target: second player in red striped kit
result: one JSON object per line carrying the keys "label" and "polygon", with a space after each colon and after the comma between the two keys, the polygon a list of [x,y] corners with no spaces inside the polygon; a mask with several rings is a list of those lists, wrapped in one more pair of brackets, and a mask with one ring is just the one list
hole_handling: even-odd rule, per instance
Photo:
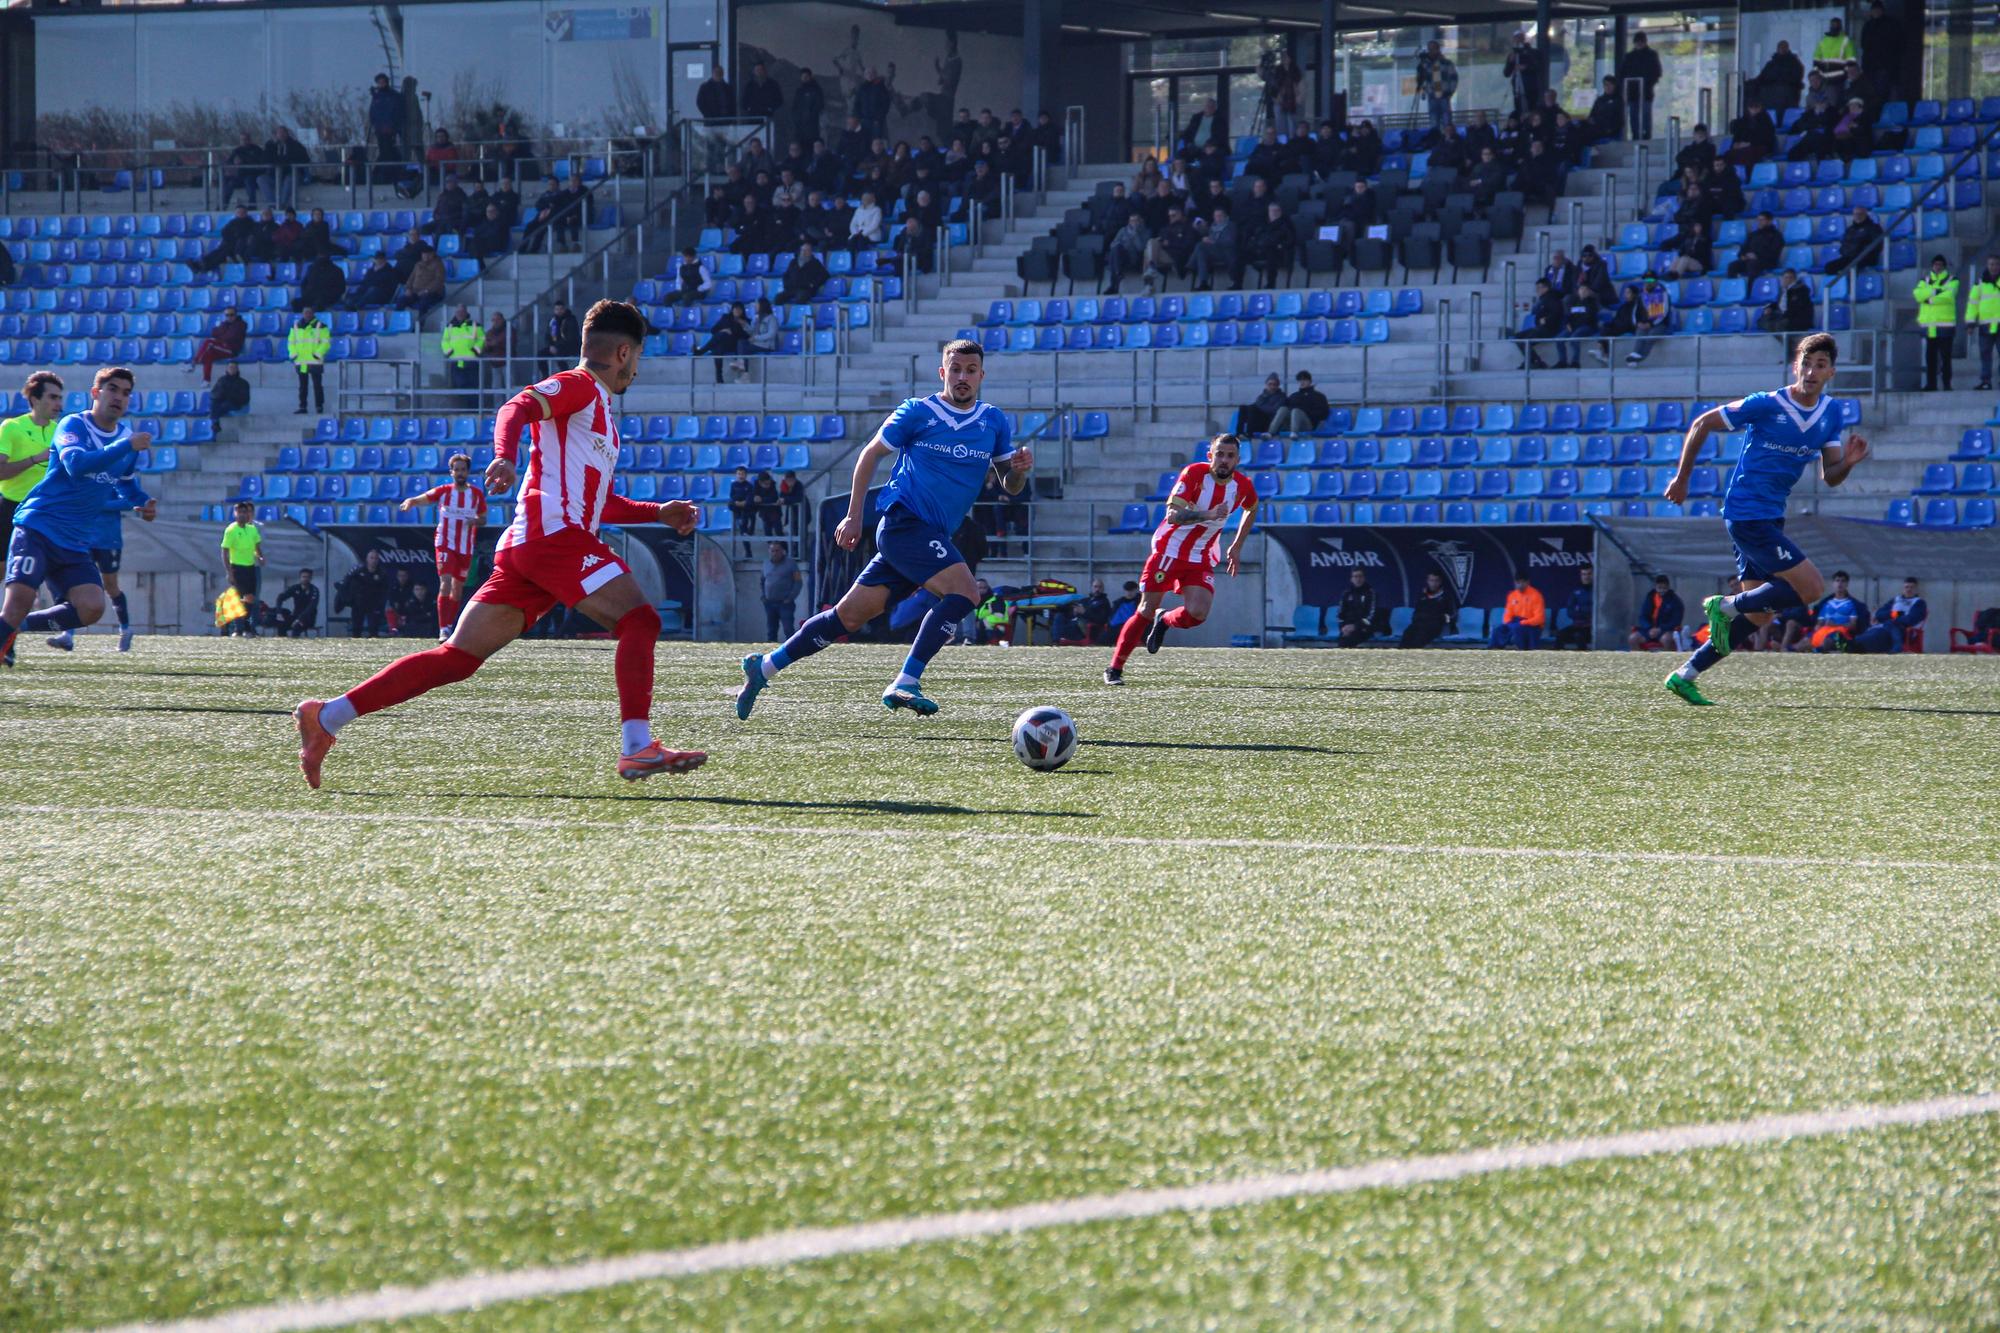
{"label": "second player in red striped kit", "polygon": [[478,530],[486,521],[488,502],[485,490],[470,481],[471,457],[460,452],[447,460],[451,481],[404,500],[400,506],[405,512],[432,503],[438,507],[434,554],[439,581],[436,602],[441,641],[450,639],[474,557]]}
{"label": "second player in red striped kit", "polygon": [[[1167,503],[1167,514],[1155,532],[1150,553],[1141,576],[1141,598],[1134,615],[1123,625],[1103,681],[1110,685],[1123,685],[1123,668],[1142,640],[1149,654],[1158,652],[1168,629],[1193,628],[1206,620],[1212,606],[1219,540],[1233,512],[1242,510],[1242,518],[1221,561],[1230,577],[1238,574],[1240,550],[1251,528],[1258,497],[1249,476],[1240,470],[1240,444],[1236,435],[1224,433],[1211,440],[1207,460],[1192,462],[1181,471]],[[1160,609],[1168,593],[1179,593],[1184,604],[1163,614]]]}

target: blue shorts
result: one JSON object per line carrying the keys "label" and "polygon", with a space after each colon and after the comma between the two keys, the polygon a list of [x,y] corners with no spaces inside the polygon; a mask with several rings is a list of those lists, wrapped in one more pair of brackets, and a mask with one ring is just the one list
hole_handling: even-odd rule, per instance
{"label": "blue shorts", "polygon": [[16,524],[7,551],[5,583],[46,584],[53,595],[64,598],[71,588],[86,584],[102,587],[102,579],[97,565],[89,552],[58,547],[36,530]]}
{"label": "blue shorts", "polygon": [[1807,558],[1804,552],[1783,533],[1783,520],[1755,519],[1725,522],[1725,528],[1734,548],[1739,580],[1774,581],[1782,572],[1803,563]]}
{"label": "blue shorts", "polygon": [[947,534],[897,504],[881,515],[876,531],[877,552],[856,580],[857,586],[880,586],[889,589],[892,602],[903,598],[949,567],[965,562]]}

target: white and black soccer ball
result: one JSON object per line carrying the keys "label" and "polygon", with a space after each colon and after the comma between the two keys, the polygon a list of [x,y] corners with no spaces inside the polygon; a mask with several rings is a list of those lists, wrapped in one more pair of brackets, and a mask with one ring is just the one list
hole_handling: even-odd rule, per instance
{"label": "white and black soccer ball", "polygon": [[1073,758],[1078,742],[1077,730],[1071,717],[1062,709],[1051,706],[1036,706],[1020,714],[1013,725],[1012,738],[1016,755],[1025,766],[1040,771],[1055,771]]}

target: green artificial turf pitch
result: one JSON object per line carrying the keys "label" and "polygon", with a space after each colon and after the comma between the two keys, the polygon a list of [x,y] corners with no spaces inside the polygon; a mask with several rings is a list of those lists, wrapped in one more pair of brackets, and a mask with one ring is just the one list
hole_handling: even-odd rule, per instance
{"label": "green artificial turf pitch", "polygon": [[[1099,684],[1100,652],[952,648],[925,681],[945,711],[926,721],[879,706],[900,650],[842,646],[784,674],[744,725],[730,711],[738,657],[728,646],[662,646],[656,724],[663,740],[712,752],[698,775],[620,783],[608,646],[518,644],[472,681],[348,729],[316,794],[297,778],[290,705],[353,684],[397,651],[388,643],[142,639],[126,658],[92,635],[68,658],[30,644],[0,683],[0,803],[11,830],[0,883],[0,1328],[80,1329],[836,1224],[2000,1088],[2000,774],[1994,666],[1971,658],[1743,658],[1704,679],[1722,707],[1695,711],[1664,693],[1661,656],[1177,650],[1135,659],[1123,691]],[[395,1326],[478,1330],[697,1327],[1879,1326],[1989,1328],[2000,1322],[2000,1124],[1984,1118],[961,1241],[525,1301]],[[1026,771],[1006,743],[1011,718],[1041,702],[1072,711],[1083,746],[1060,774]]]}

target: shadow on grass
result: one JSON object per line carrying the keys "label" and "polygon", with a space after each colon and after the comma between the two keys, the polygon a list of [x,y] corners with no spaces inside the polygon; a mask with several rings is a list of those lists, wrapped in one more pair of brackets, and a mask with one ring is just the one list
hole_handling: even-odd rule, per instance
{"label": "shadow on grass", "polygon": [[1051,811],[1008,808],[980,809],[946,804],[884,800],[798,801],[715,795],[518,792],[513,793],[430,791],[419,793],[326,789],[327,795],[408,802],[414,795],[440,800],[531,802],[537,801],[671,803],[703,804],[734,808],[797,810],[855,813],[941,816],[994,816],[1091,819],[1099,817],[1092,811]]}
{"label": "shadow on grass", "polygon": [[[1310,754],[1339,756],[1364,754],[1368,752],[1342,750],[1303,745],[1255,743],[1212,743],[1089,739],[1080,743],[1087,748],[1180,750],[1184,751]],[[1009,744],[1009,738],[937,735],[875,735],[863,735],[860,739],[909,741],[976,745]]]}
{"label": "shadow on grass", "polygon": [[220,706],[210,707],[175,705],[97,705],[82,703],[59,702],[55,703],[29,703],[27,709],[45,708],[87,714],[137,713],[209,714],[292,717],[292,710]]}

